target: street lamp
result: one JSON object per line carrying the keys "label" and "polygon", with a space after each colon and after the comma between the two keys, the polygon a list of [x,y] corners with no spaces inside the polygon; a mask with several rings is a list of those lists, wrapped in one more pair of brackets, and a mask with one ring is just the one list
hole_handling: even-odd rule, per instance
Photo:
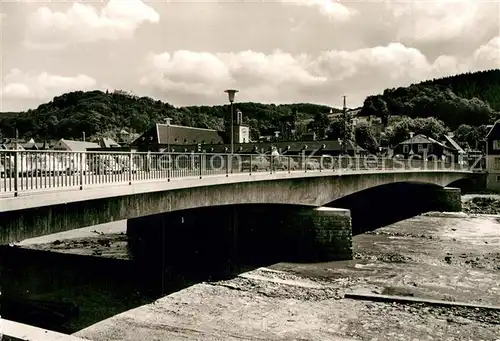
{"label": "street lamp", "polygon": [[229,94],[228,95],[229,101],[230,102],[231,122],[230,134],[231,134],[230,140],[231,146],[231,154],[235,153],[234,152],[234,134],[233,130],[234,122],[234,110],[233,105],[235,97],[235,94],[239,91],[237,90],[233,89],[229,89],[224,91]]}

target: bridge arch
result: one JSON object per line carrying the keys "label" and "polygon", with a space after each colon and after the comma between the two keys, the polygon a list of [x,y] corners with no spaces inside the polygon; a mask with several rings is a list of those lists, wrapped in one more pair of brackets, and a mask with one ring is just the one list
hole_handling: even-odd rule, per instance
{"label": "bridge arch", "polygon": [[[461,210],[460,197],[460,190],[455,188],[444,188],[439,184],[420,181],[402,181],[372,187],[338,198],[324,206],[348,209],[351,211],[353,235],[375,230],[375,229],[431,211],[456,211],[458,206]],[[459,204],[448,201],[458,200]]]}

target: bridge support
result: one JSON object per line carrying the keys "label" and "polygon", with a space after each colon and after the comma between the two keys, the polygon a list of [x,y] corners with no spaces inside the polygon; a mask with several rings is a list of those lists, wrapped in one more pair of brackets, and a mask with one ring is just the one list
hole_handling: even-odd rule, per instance
{"label": "bridge support", "polygon": [[447,187],[443,188],[437,189],[432,193],[431,200],[432,201],[431,206],[434,211],[445,212],[462,212],[461,191],[459,188]]}
{"label": "bridge support", "polygon": [[292,246],[291,255],[293,261],[322,262],[340,260],[348,260],[352,259],[352,231],[350,210],[338,208],[321,207],[313,209],[305,208],[296,211],[295,213],[288,215],[284,221],[283,233],[291,237],[290,244]]}
{"label": "bridge support", "polygon": [[325,207],[315,208],[296,206],[270,205],[239,205],[214,207],[166,213],[127,220],[127,234],[129,238],[130,254],[143,266],[145,281],[150,280],[157,291],[160,283],[171,284],[181,277],[201,280],[223,278],[238,271],[240,266],[266,266],[280,261],[303,262],[321,262],[352,259],[352,235],[350,211],[346,209],[330,208]]}

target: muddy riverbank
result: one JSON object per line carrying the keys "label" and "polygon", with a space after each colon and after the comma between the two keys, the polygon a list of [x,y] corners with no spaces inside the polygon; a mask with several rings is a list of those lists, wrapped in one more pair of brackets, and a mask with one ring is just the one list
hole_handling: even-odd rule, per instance
{"label": "muddy riverbank", "polygon": [[315,264],[297,264],[281,263],[243,273],[231,280],[197,284],[149,304],[121,314],[80,331],[76,335],[94,340],[149,340],[158,339],[181,340],[381,340],[495,340],[500,338],[500,311],[487,311],[463,308],[440,308],[417,304],[412,305],[358,301],[342,298],[346,292],[375,293],[461,302],[500,305],[500,225],[496,217],[469,216],[462,214],[432,214],[406,220],[354,238],[354,250],[357,258],[352,261]]}

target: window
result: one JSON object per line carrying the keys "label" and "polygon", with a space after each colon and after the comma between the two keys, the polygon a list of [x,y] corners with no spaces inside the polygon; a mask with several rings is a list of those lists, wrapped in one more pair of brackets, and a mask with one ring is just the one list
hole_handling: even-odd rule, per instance
{"label": "window", "polygon": [[432,144],[428,144],[428,152],[432,152],[433,150],[433,145]]}
{"label": "window", "polygon": [[409,153],[409,145],[403,145],[403,153]]}
{"label": "window", "polygon": [[497,175],[496,178],[496,182],[500,182],[500,176]]}
{"label": "window", "polygon": [[418,152],[422,152],[424,149],[423,144],[418,144]]}
{"label": "window", "polygon": [[496,157],[494,160],[494,169],[500,169],[500,157]]}

